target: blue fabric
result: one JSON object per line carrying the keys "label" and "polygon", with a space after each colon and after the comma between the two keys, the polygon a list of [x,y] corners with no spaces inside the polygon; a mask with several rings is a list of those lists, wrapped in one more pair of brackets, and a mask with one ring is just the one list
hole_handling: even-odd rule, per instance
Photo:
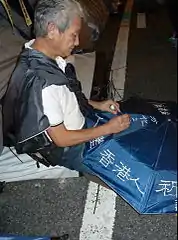
{"label": "blue fabric", "polygon": [[[140,213],[147,214],[176,213],[177,211],[177,127],[177,121],[164,113],[155,116],[140,114],[130,114],[131,118],[131,126],[126,130],[120,133],[96,139],[87,143],[86,146],[84,156],[84,164],[91,169],[94,173],[132,206],[136,210]],[[113,115],[109,113],[98,112],[94,114],[91,114],[87,121],[87,127],[91,127],[95,125],[99,125],[108,121]]]}
{"label": "blue fabric", "polygon": [[66,147],[64,151],[63,158],[61,159],[59,159],[59,165],[62,166],[63,166],[69,169],[78,171],[79,172],[84,173],[93,174],[92,170],[90,170],[87,166],[83,164],[83,156],[85,145],[86,144],[81,144],[71,147]]}
{"label": "blue fabric", "polygon": [[7,235],[0,235],[0,240],[50,240],[50,237],[29,237],[21,236]]}

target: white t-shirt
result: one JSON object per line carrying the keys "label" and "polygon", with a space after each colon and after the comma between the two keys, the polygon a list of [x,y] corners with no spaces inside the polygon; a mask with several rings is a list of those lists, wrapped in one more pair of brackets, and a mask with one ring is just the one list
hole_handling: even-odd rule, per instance
{"label": "white t-shirt", "polygon": [[[80,110],[75,94],[68,89],[65,85],[60,86],[54,85],[52,85],[47,87],[42,90],[42,100],[44,112],[45,114],[48,118],[51,126],[56,126],[62,123],[63,123],[68,130],[78,130],[83,128],[85,121],[85,119],[83,115]],[[56,61],[60,69],[64,72],[65,72],[66,62],[63,58],[57,56]],[[31,48],[30,46],[33,44],[34,40],[32,40],[24,45],[27,48]]]}

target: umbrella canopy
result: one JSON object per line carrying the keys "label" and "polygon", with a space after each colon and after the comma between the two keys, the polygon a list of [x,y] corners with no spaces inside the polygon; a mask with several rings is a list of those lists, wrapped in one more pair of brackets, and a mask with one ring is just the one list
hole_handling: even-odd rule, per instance
{"label": "umbrella canopy", "polygon": [[48,237],[31,237],[19,236],[15,235],[17,236],[3,235],[1,236],[0,234],[0,240],[50,240],[50,238]]}
{"label": "umbrella canopy", "polygon": [[69,240],[69,236],[70,235],[66,234],[60,237],[31,237],[25,236],[9,235],[0,235],[0,240]]}
{"label": "umbrella canopy", "polygon": [[[131,118],[131,126],[126,130],[120,133],[92,140],[86,144],[84,163],[99,177],[119,195],[124,199],[136,210],[140,213],[147,214],[176,213],[177,211],[177,127],[176,104],[170,103],[162,103],[150,102],[142,100],[134,100],[132,99],[121,103],[121,110],[130,114]],[[89,127],[100,124],[102,124],[112,118],[112,114],[97,112],[90,117],[87,121]]]}

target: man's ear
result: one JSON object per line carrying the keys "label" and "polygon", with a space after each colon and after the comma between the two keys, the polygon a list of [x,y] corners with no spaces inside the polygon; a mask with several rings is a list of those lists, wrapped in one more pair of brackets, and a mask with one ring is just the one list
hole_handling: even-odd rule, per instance
{"label": "man's ear", "polygon": [[56,35],[57,34],[59,34],[59,30],[58,29],[54,23],[49,23],[48,26],[48,30],[47,28],[48,32],[48,35],[49,39],[53,39]]}

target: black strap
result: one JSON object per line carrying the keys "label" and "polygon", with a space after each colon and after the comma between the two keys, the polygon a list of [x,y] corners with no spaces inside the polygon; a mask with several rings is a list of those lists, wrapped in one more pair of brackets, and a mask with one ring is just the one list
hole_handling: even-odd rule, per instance
{"label": "black strap", "polygon": [[67,86],[71,92],[74,92],[76,96],[79,106],[81,111],[85,117],[89,115],[92,111],[93,113],[93,108],[90,104],[89,106],[88,100],[85,96],[82,91],[81,83],[77,78],[76,72],[74,66],[70,63],[68,63],[65,70],[65,73],[69,81],[69,84]]}

